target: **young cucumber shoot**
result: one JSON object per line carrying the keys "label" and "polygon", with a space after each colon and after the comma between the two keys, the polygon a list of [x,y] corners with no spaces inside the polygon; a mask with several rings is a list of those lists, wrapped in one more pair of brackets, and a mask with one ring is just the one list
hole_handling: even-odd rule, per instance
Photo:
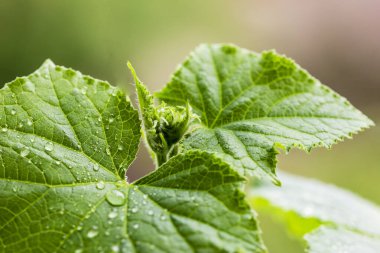
{"label": "young cucumber shoot", "polygon": [[[294,147],[309,151],[315,147],[330,147],[335,143],[370,126],[374,123],[342,97],[322,84],[290,59],[273,51],[255,53],[233,45],[219,44],[205,44],[198,46],[177,69],[166,86],[158,93],[152,94],[139,78],[131,64],[127,63],[134,79],[138,101],[137,111],[123,90],[74,70],[56,65],[48,60],[31,75],[15,79],[0,89],[0,252],[123,252],[134,253],[157,252],[246,252],[261,253],[268,252],[262,239],[257,216],[252,206],[283,217],[292,214],[291,228],[297,228],[295,234],[306,239],[310,253],[348,252],[374,253],[380,251],[380,208],[352,194],[332,186],[285,174],[276,175],[276,156],[281,149],[288,151]],[[156,166],[154,171],[132,183],[125,181],[126,172],[136,156],[141,136]],[[253,178],[260,183],[251,184]],[[347,209],[356,209],[351,214]]]}

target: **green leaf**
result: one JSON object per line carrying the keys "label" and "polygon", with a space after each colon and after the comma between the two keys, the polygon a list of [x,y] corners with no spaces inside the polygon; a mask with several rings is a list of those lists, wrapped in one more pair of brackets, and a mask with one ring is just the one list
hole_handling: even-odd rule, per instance
{"label": "green leaf", "polygon": [[[137,205],[141,213],[135,217],[129,216],[129,222],[136,222],[140,224],[142,229],[139,234],[131,234],[130,237],[136,241],[146,237],[147,242],[141,242],[138,252],[158,252],[149,248],[150,245],[161,245],[161,252],[266,252],[261,240],[254,214],[245,201],[245,196],[239,189],[245,179],[240,176],[225,163],[211,154],[199,151],[191,151],[181,154],[171,159],[153,173],[136,182],[140,194],[148,195],[149,203],[145,205],[139,200],[130,199],[130,205]],[[167,216],[164,223],[160,216],[160,221],[146,215],[146,210],[152,210],[159,215]],[[146,234],[155,235],[148,239]]]}
{"label": "green leaf", "polygon": [[[104,179],[115,178],[114,172],[124,179],[125,172],[130,163],[134,160],[137,150],[140,137],[140,125],[137,112],[126,98],[124,93],[120,89],[110,86],[108,83],[91,78],[73,70],[54,65],[49,59],[35,72],[29,76],[18,78],[14,81],[5,85],[0,94],[0,140],[2,160],[2,177],[20,180],[31,178],[49,184],[63,184],[75,181],[82,182],[90,182],[93,178]],[[107,168],[103,172],[98,173],[99,167]],[[26,169],[24,173],[18,172],[18,169]]]}
{"label": "green leaf", "polygon": [[184,105],[189,102],[195,112],[201,116],[202,125],[183,142],[183,149],[199,149],[213,152],[232,164],[239,172],[247,174],[268,175],[277,183],[279,183],[275,174],[277,147],[288,149],[294,147],[308,150],[317,146],[328,147],[345,137],[349,137],[360,130],[373,124],[369,119],[351,105],[343,98],[322,84],[290,59],[277,54],[273,51],[267,51],[259,54],[230,45],[216,45],[200,45],[177,70],[171,80],[163,90],[157,94],[158,98],[172,105]]}
{"label": "green leaf", "polygon": [[309,246],[309,252],[313,253],[348,252],[374,253],[380,251],[380,208],[372,203],[369,202],[354,194],[331,185],[326,184],[313,180],[287,174],[281,174],[284,184],[282,188],[275,187],[268,183],[260,184],[250,189],[249,195],[253,202],[253,206],[259,210],[270,213],[285,221],[293,234],[299,237],[305,236]]}
{"label": "green leaf", "polygon": [[78,72],[57,66],[48,61],[32,75],[18,79],[6,85],[0,92],[1,109],[0,158],[0,252],[200,252],[265,252],[255,218],[240,190],[243,178],[218,158],[198,150],[174,157],[153,173],[133,184],[128,184],[124,179],[125,169],[134,158],[140,137],[140,126],[137,113],[121,91],[104,82],[82,75]]}
{"label": "green leaf", "polygon": [[339,228],[337,229],[323,226],[310,234],[306,235],[306,240],[310,243],[309,253],[335,253],[339,252],[350,253],[376,253],[380,252],[380,238],[373,238],[362,234]]}

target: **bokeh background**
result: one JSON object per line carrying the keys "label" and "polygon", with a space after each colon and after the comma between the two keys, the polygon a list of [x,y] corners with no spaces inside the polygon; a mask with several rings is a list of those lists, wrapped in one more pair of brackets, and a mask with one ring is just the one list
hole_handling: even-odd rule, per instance
{"label": "bokeh background", "polygon": [[[132,80],[126,68],[127,59],[132,62],[143,80],[153,90],[160,90],[176,67],[194,47],[203,42],[230,42],[255,51],[273,48],[294,59],[316,77],[343,95],[380,125],[380,1],[366,0],[321,0],[317,1],[275,0],[262,1],[256,0],[194,0],[190,1],[160,0],[123,0],[99,1],[69,0],[62,1],[40,0],[0,0],[0,83],[4,84],[19,76],[31,73],[48,57],[58,64],[68,66],[122,87],[134,96],[131,84]],[[354,191],[380,205],[380,127],[378,126],[358,135],[354,139],[334,146],[332,151],[317,149],[310,154],[295,151],[279,157],[279,166],[284,170],[323,180]],[[266,215],[260,215],[265,240],[272,253],[303,252],[302,243],[290,237],[281,226]],[[129,171],[129,178],[132,180],[146,173],[154,167],[142,144],[139,157]]]}

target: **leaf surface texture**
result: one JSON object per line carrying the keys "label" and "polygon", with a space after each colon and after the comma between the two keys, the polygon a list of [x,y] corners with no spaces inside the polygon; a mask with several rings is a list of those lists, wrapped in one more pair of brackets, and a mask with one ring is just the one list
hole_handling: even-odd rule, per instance
{"label": "leaf surface texture", "polygon": [[194,110],[201,118],[202,124],[183,141],[184,150],[195,149],[207,150],[214,153],[231,164],[241,173],[248,175],[254,174],[270,176],[275,183],[280,183],[275,174],[277,148],[284,148],[288,150],[293,147],[309,150],[315,146],[329,147],[342,138],[349,137],[363,128],[370,126],[372,122],[346,100],[330,89],[322,84],[290,59],[271,51],[267,51],[259,54],[230,45],[213,44],[215,45],[201,45],[187,58],[177,70],[165,88],[157,94],[158,98],[172,105],[185,105],[188,101]]}

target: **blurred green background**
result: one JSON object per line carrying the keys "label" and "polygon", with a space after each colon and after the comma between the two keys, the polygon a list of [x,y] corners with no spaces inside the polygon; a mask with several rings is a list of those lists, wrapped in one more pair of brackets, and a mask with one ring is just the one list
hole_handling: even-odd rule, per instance
{"label": "blurred green background", "polygon": [[[133,63],[143,81],[153,90],[161,89],[175,68],[196,45],[205,42],[229,42],[257,51],[274,48],[279,52],[293,58],[317,78],[343,95],[375,121],[380,123],[380,2],[371,0],[354,1],[326,0],[317,1],[273,0],[269,1],[241,0],[230,1],[222,0],[194,0],[190,1],[160,0],[101,0],[95,1],[73,0],[58,1],[44,0],[25,1],[19,0],[0,0],[0,82],[4,84],[19,76],[31,73],[48,57],[58,64],[68,66],[93,76],[123,87],[131,93],[131,78],[126,67],[127,59]],[[316,178],[350,189],[380,205],[380,127],[374,127],[351,140],[334,146],[333,151],[319,149],[309,154],[295,151],[279,157],[279,166],[284,170]],[[272,253],[302,252],[302,243],[288,237],[283,227],[265,215],[261,215],[265,240]],[[152,162],[142,146],[141,154],[129,171],[129,177],[133,180],[153,168]]]}

